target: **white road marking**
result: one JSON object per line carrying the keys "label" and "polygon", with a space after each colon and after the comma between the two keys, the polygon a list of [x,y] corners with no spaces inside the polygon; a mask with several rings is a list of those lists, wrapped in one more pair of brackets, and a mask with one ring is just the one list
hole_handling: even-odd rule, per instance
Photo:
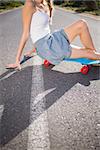
{"label": "white road marking", "polygon": [[34,104],[35,105],[42,100],[45,96],[57,88],[51,88],[53,89],[49,89],[39,94],[35,97]]}
{"label": "white road marking", "polygon": [[0,121],[2,116],[4,109],[4,105],[0,105]]}
{"label": "white road marking", "polygon": [[[30,112],[30,120],[31,124],[28,129],[28,142],[27,146],[28,146],[27,150],[50,150],[49,131],[48,126],[48,120],[47,111],[45,110],[44,109],[43,105],[45,105],[45,103],[42,103],[41,99],[45,99],[45,95],[51,92],[54,89],[50,89],[46,91],[45,92],[44,86],[44,82],[42,68],[41,63],[42,65],[43,61],[39,56],[35,56],[33,60],[33,65],[37,65],[38,66],[37,69],[34,70],[34,66],[33,69],[33,75],[32,82],[31,95]],[[38,105],[38,101],[39,103],[41,100],[42,105],[38,106],[41,107],[38,113],[39,113],[38,117],[36,113],[36,117],[37,116],[35,120],[34,119],[34,105]],[[33,92],[35,91],[36,93]],[[35,78],[34,76],[35,74]],[[39,93],[41,94],[38,94]]]}

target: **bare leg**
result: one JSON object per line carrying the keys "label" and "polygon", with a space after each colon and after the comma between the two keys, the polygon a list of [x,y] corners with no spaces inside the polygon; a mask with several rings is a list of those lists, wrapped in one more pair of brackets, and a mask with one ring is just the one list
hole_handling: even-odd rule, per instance
{"label": "bare leg", "polygon": [[64,28],[65,33],[68,35],[70,43],[71,42],[75,39],[75,37],[79,36],[82,43],[84,47],[84,49],[96,50],[95,49],[95,48],[90,34],[87,24],[85,20],[80,20],[76,22],[69,26]]}
{"label": "bare leg", "polygon": [[100,53],[97,53],[92,40],[87,24],[84,20],[80,20],[76,22],[69,26],[64,28],[65,33],[67,34],[69,39],[70,43],[75,39],[75,37],[79,36],[82,43],[84,47],[83,48],[77,47],[79,48],[72,47],[72,51],[71,58],[87,58],[91,59],[96,60],[100,59]]}
{"label": "bare leg", "polygon": [[70,58],[88,58],[94,60],[100,60],[100,53],[98,53],[95,51],[90,50],[86,49],[83,49],[79,48],[81,49],[77,48],[72,48],[72,52]]}

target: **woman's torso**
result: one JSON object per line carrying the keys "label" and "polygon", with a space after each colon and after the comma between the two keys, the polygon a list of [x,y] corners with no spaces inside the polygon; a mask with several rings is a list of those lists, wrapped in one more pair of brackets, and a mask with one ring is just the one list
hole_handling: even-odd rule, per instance
{"label": "woman's torso", "polygon": [[33,43],[34,43],[38,40],[42,38],[48,34],[50,33],[50,25],[49,27],[50,18],[48,14],[42,9],[43,10],[39,9],[36,9],[35,13],[33,13],[32,20],[31,19],[30,33]]}

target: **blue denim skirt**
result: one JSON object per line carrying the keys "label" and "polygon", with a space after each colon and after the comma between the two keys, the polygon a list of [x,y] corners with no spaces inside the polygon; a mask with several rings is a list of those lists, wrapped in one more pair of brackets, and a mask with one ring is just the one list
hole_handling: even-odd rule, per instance
{"label": "blue denim skirt", "polygon": [[59,64],[62,60],[63,61],[64,58],[69,58],[71,56],[72,48],[71,46],[67,35],[64,31],[64,29],[59,29],[61,30],[57,30],[52,33],[51,33],[40,39],[34,43],[37,53],[40,57],[47,60],[51,63],[55,65]]}

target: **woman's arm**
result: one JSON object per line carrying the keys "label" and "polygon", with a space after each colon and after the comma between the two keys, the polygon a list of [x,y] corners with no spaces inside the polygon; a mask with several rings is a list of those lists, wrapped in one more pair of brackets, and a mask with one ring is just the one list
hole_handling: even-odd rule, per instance
{"label": "woman's arm", "polygon": [[22,51],[29,37],[30,27],[31,19],[33,14],[35,10],[33,6],[33,5],[32,1],[27,0],[25,3],[25,4],[22,10],[22,17],[23,29],[21,39],[19,45],[17,54],[16,59],[16,61],[20,61],[20,56],[21,58]]}
{"label": "woman's arm", "polygon": [[35,11],[35,7],[33,2],[31,1],[33,0],[26,0],[26,1],[22,10],[22,23],[23,29],[21,37],[18,48],[16,57],[16,61],[15,64],[11,64],[7,65],[7,68],[16,68],[21,69],[20,62],[20,58],[24,47],[29,37],[30,27],[32,16]]}

